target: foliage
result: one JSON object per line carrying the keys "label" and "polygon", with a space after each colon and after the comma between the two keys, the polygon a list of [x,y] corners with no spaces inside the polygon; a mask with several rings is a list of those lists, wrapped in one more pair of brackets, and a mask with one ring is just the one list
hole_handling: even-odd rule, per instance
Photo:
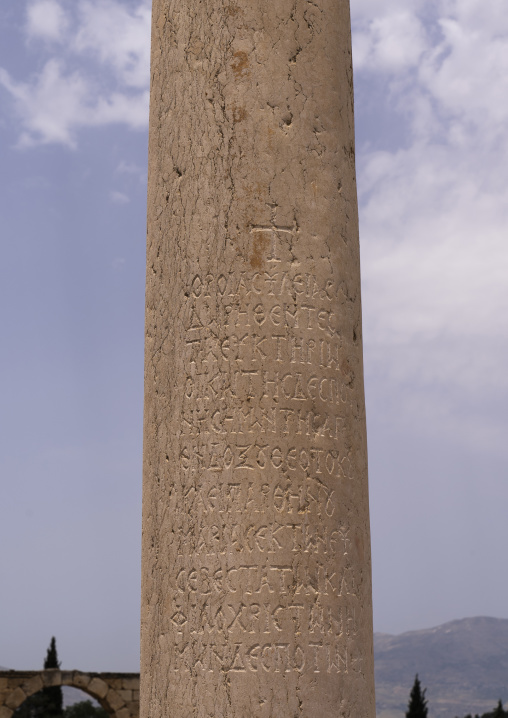
{"label": "foliage", "polygon": [[44,661],[44,669],[60,668],[60,663],[58,660],[56,645],[56,641],[55,636],[51,638],[50,646],[48,647],[46,657]]}
{"label": "foliage", "polygon": [[[503,704],[501,700],[499,700],[497,706],[493,711],[485,713],[480,717],[477,713],[474,718],[508,718],[508,710],[503,709]],[[473,718],[471,714],[469,714],[464,718]]]}
{"label": "foliage", "polygon": [[94,706],[90,700],[86,700],[74,704],[66,708],[63,714],[64,718],[109,718],[109,715],[103,708]]}
{"label": "foliage", "polygon": [[[51,687],[46,687],[37,693],[28,697],[14,713],[12,718],[60,718],[64,715],[63,710],[63,698],[61,686],[53,686]],[[52,669],[60,667],[56,646],[56,640],[52,636],[44,662],[44,669]]]}
{"label": "foliage", "polygon": [[[45,708],[45,713],[44,718],[57,718],[63,715],[63,696],[61,686],[46,687],[42,691]],[[60,668],[60,663],[58,660],[55,637],[52,637],[44,663],[44,669],[56,669]]]}
{"label": "foliage", "polygon": [[408,710],[406,713],[406,718],[427,718],[428,714],[427,701],[425,697],[426,688],[422,691],[420,682],[417,673],[413,687],[410,694],[410,698],[408,706]]}

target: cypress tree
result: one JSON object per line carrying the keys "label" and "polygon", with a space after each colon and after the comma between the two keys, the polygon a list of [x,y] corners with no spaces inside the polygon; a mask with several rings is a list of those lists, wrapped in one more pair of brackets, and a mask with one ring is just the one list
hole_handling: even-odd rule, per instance
{"label": "cypress tree", "polygon": [[[63,715],[63,698],[61,686],[55,686],[51,687],[46,687],[37,693],[28,697],[14,713],[12,718],[61,718]],[[55,639],[53,636],[44,661],[44,669],[59,668],[60,664],[58,658]]]}
{"label": "cypress tree", "polygon": [[[52,686],[43,688],[43,700],[45,708],[45,718],[57,718],[63,715],[63,696],[61,686]],[[57,653],[55,637],[52,637],[44,663],[44,669],[58,669],[60,666]]]}
{"label": "cypress tree", "polygon": [[486,713],[481,718],[504,718],[508,715],[507,711],[504,710],[502,701],[500,699],[494,711]]}
{"label": "cypress tree", "polygon": [[410,698],[408,706],[408,710],[405,714],[406,718],[427,718],[428,716],[427,700],[425,698],[426,688],[422,691],[420,682],[417,674],[416,673],[415,681],[410,694]]}

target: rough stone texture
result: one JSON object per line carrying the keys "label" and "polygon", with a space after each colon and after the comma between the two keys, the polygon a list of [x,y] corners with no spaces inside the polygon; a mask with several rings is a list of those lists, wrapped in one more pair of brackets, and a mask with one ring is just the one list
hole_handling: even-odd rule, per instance
{"label": "rough stone texture", "polygon": [[362,351],[358,228],[354,156],[353,105],[349,4],[343,0],[153,0],[153,14],[147,258],[143,544],[141,715],[145,718],[374,718],[370,551]]}
{"label": "rough stone texture", "polygon": [[27,698],[27,694],[18,686],[7,698],[5,702],[6,706],[11,709],[15,709]]}
{"label": "rough stone texture", "polygon": [[88,687],[88,690],[96,695],[101,698],[104,698],[108,692],[109,687],[107,683],[101,679],[95,676],[91,681]]}
{"label": "rough stone texture", "polygon": [[58,686],[62,685],[62,673],[56,669],[46,670],[41,673],[42,679],[45,686]]}
{"label": "rough stone texture", "polygon": [[129,695],[126,699],[125,695],[120,695],[126,693],[122,691],[117,692],[112,688],[110,688],[107,693],[107,700],[112,709],[116,711],[124,707],[126,703],[130,702],[132,699],[132,695]]}
{"label": "rough stone texture", "polygon": [[41,671],[0,671],[0,718],[11,718],[14,709],[21,705],[26,698],[41,690],[45,686],[54,686],[69,685],[84,691],[97,700],[106,711],[114,718],[139,718],[139,674],[123,673],[85,673],[78,671],[61,671],[54,669]]}
{"label": "rough stone texture", "polygon": [[25,690],[28,695],[31,695],[38,692],[43,688],[43,683],[42,678],[39,674],[33,678],[27,681],[24,685]]}
{"label": "rough stone texture", "polygon": [[[75,674],[73,677],[73,685],[80,689],[85,690],[89,684],[91,680],[90,675],[85,673],[75,672]],[[116,681],[110,684],[116,687]]]}

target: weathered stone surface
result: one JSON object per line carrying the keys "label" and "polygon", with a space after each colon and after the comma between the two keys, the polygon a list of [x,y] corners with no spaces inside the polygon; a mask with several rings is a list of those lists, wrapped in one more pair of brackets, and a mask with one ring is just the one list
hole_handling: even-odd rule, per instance
{"label": "weathered stone surface", "polygon": [[108,682],[109,685],[117,690],[124,688],[125,686],[126,681],[121,679],[109,679]]}
{"label": "weathered stone surface", "polygon": [[25,682],[23,685],[24,690],[27,696],[31,695],[39,691],[43,688],[43,681],[41,675],[36,675]]}
{"label": "weathered stone surface", "polygon": [[73,686],[80,688],[86,688],[90,682],[91,678],[89,674],[79,672],[75,671],[73,675]]}
{"label": "weathered stone surface", "polygon": [[125,690],[126,689],[139,690],[139,676],[130,679],[126,679],[122,681],[122,685],[121,688]]}
{"label": "weathered stone surface", "polygon": [[347,0],[236,0],[230,3],[207,0],[153,1],[152,70],[149,171],[146,324],[141,715],[145,718],[246,718],[374,717],[371,590],[357,208],[354,159],[353,107],[349,6]]}
{"label": "weathered stone surface", "polygon": [[107,683],[103,680],[97,677],[93,677],[88,686],[88,691],[92,694],[100,698],[104,698],[108,692],[109,687]]}
{"label": "weathered stone surface", "polygon": [[109,688],[107,695],[107,701],[111,708],[116,711],[125,705],[126,702],[122,696],[116,690]]}
{"label": "weathered stone surface", "polygon": [[62,676],[60,671],[56,669],[49,669],[42,672],[41,674],[44,685],[48,687],[53,686],[58,686],[62,684]]}
{"label": "weathered stone surface", "polygon": [[5,702],[6,707],[12,709],[16,709],[27,697],[25,693],[21,687],[17,687],[7,698]]}
{"label": "weathered stone surface", "polygon": [[[139,674],[129,673],[102,673],[90,674],[77,671],[68,671],[45,670],[41,671],[0,671],[0,718],[12,718],[13,708],[17,708],[27,697],[36,693],[46,685],[69,685],[80,689],[99,699],[101,704],[108,713],[116,718],[137,718],[139,714]],[[129,699],[127,705],[120,693],[124,694]]]}

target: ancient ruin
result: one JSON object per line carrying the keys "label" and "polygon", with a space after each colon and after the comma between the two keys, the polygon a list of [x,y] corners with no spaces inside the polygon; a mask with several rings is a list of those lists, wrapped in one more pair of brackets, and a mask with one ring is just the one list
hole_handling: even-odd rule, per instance
{"label": "ancient ruin", "polygon": [[15,710],[29,697],[46,687],[55,686],[71,686],[79,689],[98,701],[101,706],[114,718],[139,718],[139,674],[133,673],[90,673],[73,670],[48,669],[37,671],[0,671],[0,718],[11,718]]}
{"label": "ancient ruin", "polygon": [[153,0],[146,311],[141,700],[142,718],[339,718],[374,718],[374,701],[370,550],[358,235],[349,3],[345,0]]}

